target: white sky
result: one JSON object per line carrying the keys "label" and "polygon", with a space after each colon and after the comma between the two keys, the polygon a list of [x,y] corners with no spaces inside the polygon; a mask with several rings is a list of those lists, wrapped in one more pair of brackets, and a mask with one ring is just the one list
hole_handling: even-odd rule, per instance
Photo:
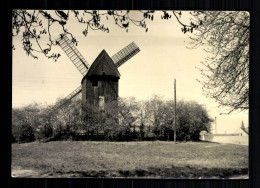
{"label": "white sky", "polygon": [[[173,17],[171,20],[162,20],[159,15],[156,15],[153,22],[147,22],[148,32],[146,33],[144,29],[131,25],[128,32],[115,26],[115,24],[109,24],[110,33],[108,34],[101,31],[90,31],[87,37],[83,37],[82,30],[84,28],[75,22],[69,23],[71,31],[76,37],[79,42],[77,48],[90,65],[104,48],[111,56],[133,41],[138,45],[141,51],[131,59],[121,66],[119,70],[121,77],[119,81],[119,96],[124,97],[133,96],[140,100],[147,99],[155,94],[161,95],[168,99],[173,99],[173,85],[175,77],[177,84],[177,100],[194,100],[201,104],[205,105],[209,113],[212,118],[217,118],[217,133],[232,133],[240,127],[242,119],[246,128],[248,125],[248,113],[234,113],[230,115],[218,115],[224,110],[219,108],[213,99],[207,99],[202,93],[202,86],[195,80],[201,78],[200,72],[194,66],[200,66],[200,61],[203,61],[206,55],[202,48],[190,50],[186,48],[188,39],[187,34],[181,33],[181,27]],[[65,97],[80,85],[82,76],[59,46],[52,49],[56,52],[58,52],[62,55],[57,62],[48,59],[40,55],[38,60],[34,60],[33,58],[26,55],[22,48],[20,43],[21,37],[19,36],[12,39],[16,49],[13,53],[12,92],[12,107],[19,107],[35,102],[40,103],[52,104],[60,97]]]}

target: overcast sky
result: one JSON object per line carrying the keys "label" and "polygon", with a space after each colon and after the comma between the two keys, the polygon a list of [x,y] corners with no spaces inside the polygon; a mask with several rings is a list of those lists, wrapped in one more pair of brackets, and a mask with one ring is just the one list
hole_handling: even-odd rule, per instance
{"label": "overcast sky", "polygon": [[[118,68],[121,75],[119,82],[119,96],[124,97],[133,96],[140,100],[147,99],[156,94],[163,96],[166,99],[173,99],[174,95],[173,85],[175,77],[177,84],[177,100],[194,100],[201,104],[205,105],[209,113],[212,118],[217,118],[217,129],[218,133],[232,133],[240,127],[242,119],[246,127],[248,126],[248,116],[247,112],[241,113],[236,112],[231,115],[218,115],[224,110],[218,108],[218,105],[211,99],[206,98],[202,93],[202,87],[196,79],[201,79],[200,72],[194,67],[201,66],[200,62],[204,60],[207,55],[202,48],[196,49],[189,49],[186,47],[189,40],[187,34],[181,33],[181,27],[173,17],[171,20],[162,20],[157,13],[153,22],[148,22],[147,25],[149,29],[147,33],[142,29],[132,25],[131,24],[128,32],[115,26],[115,24],[109,24],[110,33],[108,34],[101,31],[90,31],[87,37],[83,36],[82,31],[83,27],[73,22],[69,24],[71,31],[76,37],[79,42],[77,48],[90,65],[104,48],[111,56],[133,41],[138,45],[141,51],[123,65]],[[52,49],[56,52],[59,52],[62,56],[55,62],[39,55],[37,60],[27,56],[20,45],[21,36],[13,38],[13,43],[16,49],[13,53],[13,58],[12,107],[20,107],[34,102],[41,103],[52,104],[60,97],[65,97],[80,85],[82,76],[59,46]]]}

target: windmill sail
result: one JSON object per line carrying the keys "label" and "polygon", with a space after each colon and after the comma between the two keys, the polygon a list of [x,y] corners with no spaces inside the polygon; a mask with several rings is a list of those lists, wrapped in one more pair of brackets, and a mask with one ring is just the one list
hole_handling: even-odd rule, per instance
{"label": "windmill sail", "polygon": [[[85,76],[89,70],[90,66],[84,58],[69,39],[66,35],[64,36],[59,38],[57,41],[60,46],[73,63],[83,76]],[[139,47],[133,42],[132,42],[113,56],[111,58],[117,68],[120,66],[140,51]],[[53,108],[52,112],[58,112],[60,108],[64,106],[65,105],[69,105],[69,102],[75,97],[82,92],[81,86],[76,89],[63,100]],[[124,119],[125,120],[131,125],[135,120],[129,110],[122,110],[120,112]],[[121,109],[125,109],[125,107],[124,103],[120,103],[124,106],[119,105]],[[118,96],[117,94],[118,100],[122,101]]]}
{"label": "windmill sail", "polygon": [[127,109],[125,104],[121,98],[119,96],[118,98],[119,104],[118,108],[119,106],[119,111],[125,121],[131,126],[132,126],[132,123],[137,119],[135,118],[134,118],[129,109]]}
{"label": "windmill sail", "polygon": [[[58,40],[57,39],[58,43],[63,50],[73,63],[83,76],[85,76],[86,75],[89,68],[90,67],[86,60],[84,58],[76,48],[66,35],[62,37],[61,36]],[[77,95],[81,93],[82,90],[80,85],[77,89],[76,89],[66,97],[57,105],[53,108],[52,112],[54,112],[58,111],[61,107],[68,104],[71,99],[77,96]]]}
{"label": "windmill sail", "polygon": [[139,47],[133,42],[131,43],[127,46],[111,57],[111,58],[115,64],[117,68],[120,66],[136,54],[140,51]]}
{"label": "windmill sail", "polygon": [[54,107],[52,111],[52,113],[55,112],[65,105],[67,105],[69,102],[70,101],[75,97],[79,95],[81,92],[82,90],[80,85],[78,88],[77,88],[67,96],[58,104],[55,106]]}
{"label": "windmill sail", "polygon": [[60,46],[67,55],[83,76],[85,76],[90,66],[84,58],[76,48],[66,35],[57,40]]}
{"label": "windmill sail", "polygon": [[112,89],[115,94],[116,94],[118,101],[119,106],[117,107],[119,107],[119,111],[122,116],[127,123],[131,126],[134,121],[136,120],[132,115],[130,112],[130,110],[126,108],[126,106],[122,99],[122,98],[119,97],[112,84],[110,83],[112,82],[108,82]]}

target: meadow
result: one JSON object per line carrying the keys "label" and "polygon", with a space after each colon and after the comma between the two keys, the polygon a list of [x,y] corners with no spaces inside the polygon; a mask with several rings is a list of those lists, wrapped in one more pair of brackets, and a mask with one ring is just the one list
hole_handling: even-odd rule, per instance
{"label": "meadow", "polygon": [[203,178],[232,178],[241,176],[248,177],[248,146],[242,145],[208,142],[176,142],[178,143],[164,141],[120,142],[73,141],[58,141],[54,142],[49,142],[45,143],[35,142],[20,144],[12,144],[12,177],[40,177],[59,178],[74,177],[78,178],[83,177],[104,177],[108,178],[112,177],[137,178]]}

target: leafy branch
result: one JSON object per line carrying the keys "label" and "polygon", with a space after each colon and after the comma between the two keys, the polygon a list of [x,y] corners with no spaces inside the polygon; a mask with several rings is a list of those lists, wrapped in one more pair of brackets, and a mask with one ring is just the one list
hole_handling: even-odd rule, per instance
{"label": "leafy branch", "polygon": [[[53,39],[53,35],[57,35],[61,37],[65,35],[69,35],[73,43],[77,45],[78,41],[69,30],[67,26],[73,15],[74,15],[79,24],[84,26],[82,33],[84,36],[88,36],[89,30],[98,31],[109,33],[109,26],[106,26],[106,22],[112,21],[117,26],[128,32],[130,27],[142,27],[147,33],[148,31],[147,20],[153,21],[155,18],[155,11],[151,10],[143,11],[135,11],[134,14],[130,14],[134,11],[126,10],[123,11],[119,10],[109,10],[105,11],[93,10],[70,10],[66,11],[60,10],[51,11],[47,10],[12,10],[12,36],[15,37],[22,34],[22,42],[23,48],[27,55],[37,59],[39,54],[44,54],[45,57],[53,59],[55,62],[61,55],[58,53],[51,53],[52,47],[58,45],[57,39]],[[198,28],[198,24],[191,22],[187,25],[181,21],[181,11],[172,11],[172,13],[165,11],[160,11],[162,14],[160,19],[170,19],[173,15],[182,27],[182,33],[193,32],[193,28]],[[50,30],[53,27],[58,25],[63,31],[59,33],[54,33]],[[15,51],[15,45],[11,48]],[[45,40],[47,35],[47,41]]]}

